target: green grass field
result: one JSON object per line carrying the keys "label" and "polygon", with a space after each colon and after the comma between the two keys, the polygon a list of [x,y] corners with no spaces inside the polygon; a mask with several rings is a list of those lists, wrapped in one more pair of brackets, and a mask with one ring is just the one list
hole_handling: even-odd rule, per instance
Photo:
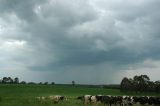
{"label": "green grass field", "polygon": [[[121,92],[117,89],[113,89],[95,88],[90,88],[78,86],[60,85],[17,85],[13,84],[9,85],[5,84],[0,84],[0,106],[55,106],[53,105],[60,106],[80,106],[84,105],[81,102],[81,101],[76,100],[76,97],[79,96],[86,94],[97,95],[95,94],[110,95],[139,95],[160,96],[160,94],[152,93],[135,93],[131,92],[123,93]],[[44,96],[46,97],[52,95],[57,95],[55,94],[62,95],[63,95],[68,98],[67,99],[66,101],[56,104],[55,104],[51,101],[47,100],[41,101],[36,100],[35,97],[40,96]],[[94,106],[94,104],[92,105]]]}

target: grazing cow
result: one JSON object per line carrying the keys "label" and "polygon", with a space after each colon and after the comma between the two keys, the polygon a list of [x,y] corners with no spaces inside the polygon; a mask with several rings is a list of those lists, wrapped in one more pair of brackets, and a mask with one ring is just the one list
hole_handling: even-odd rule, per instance
{"label": "grazing cow", "polygon": [[46,98],[42,96],[40,97],[36,97],[37,100],[45,100]]}
{"label": "grazing cow", "polygon": [[155,97],[148,97],[148,104],[150,105],[154,104],[155,100]]}
{"label": "grazing cow", "polygon": [[97,98],[97,101],[99,101],[105,105],[108,104],[111,106],[113,103],[113,97],[109,95],[100,95],[95,97]]}
{"label": "grazing cow", "polygon": [[91,103],[95,103],[96,104],[101,101],[101,99],[102,95],[94,95],[96,96],[91,96]]}
{"label": "grazing cow", "polygon": [[54,96],[49,96],[49,100],[50,99],[55,103],[59,103],[59,102],[64,100],[66,98],[64,96],[58,95],[52,95]]}
{"label": "grazing cow", "polygon": [[103,95],[99,95],[101,96],[96,96],[97,102],[99,101],[105,105],[106,104],[110,105],[111,106],[113,104],[115,105],[120,104],[118,105],[122,106],[122,97],[121,96],[117,96]]}
{"label": "grazing cow", "polygon": [[79,100],[83,100],[84,98],[84,96],[78,96],[77,99]]}
{"label": "grazing cow", "polygon": [[119,106],[122,106],[122,102],[123,100],[122,96],[114,96],[113,98],[113,102],[115,105],[119,104]]}
{"label": "grazing cow", "polygon": [[102,98],[103,95],[96,95],[96,98],[97,102],[101,102]]}
{"label": "grazing cow", "polygon": [[95,103],[96,104],[97,103],[97,99],[96,96],[91,96],[90,99],[91,103]]}
{"label": "grazing cow", "polygon": [[122,96],[123,100],[122,101],[122,105],[125,106],[128,104],[127,101],[128,96]]}
{"label": "grazing cow", "polygon": [[150,96],[143,96],[138,98],[138,102],[143,105],[145,104],[157,106],[160,106],[160,97],[156,97],[152,96],[148,97]]}
{"label": "grazing cow", "polygon": [[112,97],[109,95],[105,95],[107,96],[100,96],[99,98],[101,103],[105,104],[109,104],[111,106],[112,102]]}
{"label": "grazing cow", "polygon": [[90,95],[83,95],[85,96],[81,96],[77,97],[77,99],[82,100],[84,104],[93,103],[97,104],[99,102],[103,103],[105,105],[109,104],[107,105],[112,106],[113,103],[114,105],[115,106],[133,106],[133,104],[139,103],[141,105],[149,105],[160,106],[160,97],[148,96],[118,96],[102,95],[98,95],[94,96]]}
{"label": "grazing cow", "polygon": [[84,104],[87,104],[91,102],[91,95],[84,95]]}
{"label": "grazing cow", "polygon": [[139,102],[139,97],[135,96],[133,98],[133,103],[135,104]]}
{"label": "grazing cow", "polygon": [[84,104],[88,104],[93,103],[97,104],[97,101],[98,103],[101,99],[101,95],[94,95],[96,96],[90,95],[85,95],[83,96],[78,96],[77,99],[83,101]]}
{"label": "grazing cow", "polygon": [[131,96],[122,96],[123,100],[122,101],[122,105],[125,106],[132,106],[133,104],[133,97]]}
{"label": "grazing cow", "polygon": [[154,104],[155,99],[153,98],[155,97],[152,97],[146,96],[136,97],[137,96],[133,97],[133,103],[136,103],[134,104],[139,103],[141,105],[145,105],[146,104],[150,105]]}
{"label": "grazing cow", "polygon": [[78,96],[77,99],[82,101],[84,105],[84,96]]}
{"label": "grazing cow", "polygon": [[77,97],[77,99],[83,101],[83,104],[87,104],[91,103],[91,97],[93,96],[89,95],[83,95],[85,96],[81,96]]}
{"label": "grazing cow", "polygon": [[117,101],[116,99],[118,98],[115,96],[110,96],[110,102],[111,106],[112,104],[116,105]]}
{"label": "grazing cow", "polygon": [[143,104],[148,104],[149,98],[148,96],[144,96],[140,98],[140,104],[145,105]]}
{"label": "grazing cow", "polygon": [[160,97],[154,97],[154,105],[156,106],[160,106]]}
{"label": "grazing cow", "polygon": [[139,97],[138,102],[142,105],[144,105],[148,103],[148,97],[146,96],[141,96],[143,97]]}

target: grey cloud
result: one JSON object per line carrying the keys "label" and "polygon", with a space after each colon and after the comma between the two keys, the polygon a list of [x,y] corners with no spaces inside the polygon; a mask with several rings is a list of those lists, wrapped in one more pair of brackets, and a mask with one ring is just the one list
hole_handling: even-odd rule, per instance
{"label": "grey cloud", "polygon": [[33,10],[35,6],[40,4],[45,2],[42,0],[37,0],[39,1],[33,0],[29,0],[25,1],[19,0],[11,0],[13,1],[9,0],[1,0],[0,3],[0,8],[1,6],[0,11],[3,13],[7,12],[12,13],[14,13],[19,17],[24,20],[29,20],[27,21],[31,20],[30,21],[34,19],[35,19],[35,14]]}
{"label": "grey cloud", "polygon": [[116,0],[110,1],[111,0],[107,1],[103,0],[99,1],[94,0],[97,2],[98,9],[99,8],[106,11],[107,12],[108,12],[115,16],[115,18],[120,20],[128,22],[136,20],[138,18],[149,16],[150,16],[155,13],[157,14],[157,10],[159,9],[159,4],[160,2],[158,0],[146,1],[146,0],[134,1],[130,0],[126,1],[117,0],[116,2]]}
{"label": "grey cloud", "polygon": [[[84,0],[80,1],[68,0],[51,0],[43,1],[29,0],[25,1],[15,0],[11,1],[8,0],[4,1],[0,1],[0,10],[3,14],[0,15],[0,24],[5,23],[8,28],[16,28],[13,30],[8,30],[8,33],[3,31],[0,35],[0,39],[5,42],[7,40],[11,39],[18,40],[22,40],[27,41],[23,49],[16,49],[13,55],[7,54],[13,63],[19,64],[27,70],[35,71],[53,71],[54,74],[60,75],[61,72],[70,73],[73,77],[76,73],[84,73],[79,69],[86,70],[86,78],[89,73],[93,71],[94,73],[91,77],[92,80],[96,73],[97,72],[103,74],[108,72],[110,74],[116,73],[122,70],[127,70],[132,66],[137,67],[146,60],[148,59],[159,60],[159,27],[160,27],[158,23],[160,15],[158,11],[159,9],[159,1],[154,0],[152,1],[146,1],[142,0],[139,2],[132,1],[130,0],[124,3],[124,0],[115,1],[93,0],[95,1]],[[102,74],[103,78],[98,80],[99,82],[105,79]],[[66,79],[69,78],[69,73],[66,77]],[[10,22],[14,23],[11,26]],[[77,81],[81,81],[78,78]],[[6,33],[7,37],[5,35]]]}

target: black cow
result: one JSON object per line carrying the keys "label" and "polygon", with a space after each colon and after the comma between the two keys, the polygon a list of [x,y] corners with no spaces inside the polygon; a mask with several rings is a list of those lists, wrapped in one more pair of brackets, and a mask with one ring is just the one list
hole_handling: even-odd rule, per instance
{"label": "black cow", "polygon": [[151,105],[155,103],[155,97],[144,96],[138,97],[134,96],[136,97],[133,97],[134,104],[135,103],[140,103],[142,105],[148,104]]}
{"label": "black cow", "polygon": [[104,104],[109,104],[111,106],[112,103],[110,102],[112,101],[111,98],[112,100],[111,96],[101,96],[100,99],[101,97],[100,102]]}
{"label": "black cow", "polygon": [[123,99],[122,96],[117,96],[115,97],[114,98],[114,103],[115,105],[118,104],[121,106],[122,106]]}
{"label": "black cow", "polygon": [[156,106],[160,106],[160,97],[154,97],[154,105]]}

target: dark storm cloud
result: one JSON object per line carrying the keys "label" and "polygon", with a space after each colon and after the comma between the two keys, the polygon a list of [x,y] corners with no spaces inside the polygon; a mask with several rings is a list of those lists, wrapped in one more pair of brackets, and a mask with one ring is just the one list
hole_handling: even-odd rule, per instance
{"label": "dark storm cloud", "polygon": [[40,4],[45,2],[42,0],[37,0],[39,1],[33,0],[24,0],[26,1],[22,0],[24,1],[20,0],[1,0],[0,3],[0,9],[1,13],[9,12],[10,13],[15,12],[17,16],[21,18],[22,19],[27,19],[29,21],[30,19],[30,21],[34,19],[35,17],[34,11],[33,10],[35,6]]}
{"label": "dark storm cloud", "polygon": [[[159,7],[160,2],[156,0],[151,1],[141,0],[137,2],[130,0],[126,1],[122,0],[77,0],[78,1],[70,0],[30,0],[0,0],[0,39],[3,43],[1,45],[0,50],[6,50],[2,54],[7,54],[3,60],[7,59],[15,64],[19,65],[27,70],[35,71],[52,71],[57,72],[60,70],[69,74],[75,75],[74,70],[80,73],[80,69],[85,70],[88,75],[92,69],[95,74],[97,69],[102,74],[107,73],[107,75],[112,74],[121,70],[127,70],[132,66],[137,69],[143,62],[149,59],[159,61],[160,57],[159,36],[160,31],[159,30],[160,26],[158,23],[160,18]],[[10,50],[13,54],[9,54]],[[7,47],[12,48],[8,50]],[[104,80],[103,78],[98,81]],[[6,62],[2,63],[6,65]]]}

